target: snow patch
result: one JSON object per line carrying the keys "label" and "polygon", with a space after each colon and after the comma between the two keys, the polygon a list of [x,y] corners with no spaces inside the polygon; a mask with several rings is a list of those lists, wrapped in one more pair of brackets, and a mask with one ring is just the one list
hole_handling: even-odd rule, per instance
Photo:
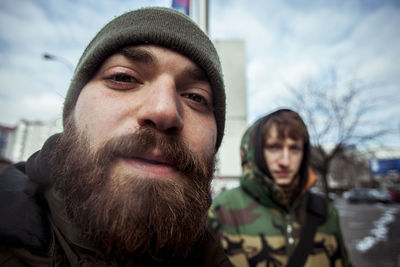
{"label": "snow patch", "polygon": [[377,242],[381,241],[385,241],[387,238],[388,229],[387,226],[389,224],[395,220],[395,216],[393,215],[398,212],[398,208],[390,208],[385,210],[382,216],[379,220],[375,221],[374,224],[375,228],[370,231],[371,235],[366,237],[365,237],[356,244],[356,249],[361,252],[365,252],[374,246]]}

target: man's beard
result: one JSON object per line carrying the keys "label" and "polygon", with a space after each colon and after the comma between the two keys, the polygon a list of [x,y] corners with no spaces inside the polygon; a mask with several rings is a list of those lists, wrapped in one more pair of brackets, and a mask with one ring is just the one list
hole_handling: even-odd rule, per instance
{"label": "man's beard", "polygon": [[[88,139],[76,129],[73,119],[69,117],[65,129],[53,154],[52,162],[53,166],[52,173],[56,180],[55,187],[64,199],[68,218],[81,229],[86,238],[105,254],[108,260],[117,260],[122,263],[159,262],[179,262],[186,258],[193,248],[199,243],[206,228],[207,211],[210,204],[210,184],[215,164],[215,151],[211,151],[206,155],[195,155],[178,137],[161,134],[151,127],[138,128],[135,133],[114,138],[108,141],[93,153]],[[173,164],[180,173],[178,177],[162,179],[138,176],[134,173],[124,174],[112,171],[117,159],[126,158],[155,149],[160,150],[167,161]]]}

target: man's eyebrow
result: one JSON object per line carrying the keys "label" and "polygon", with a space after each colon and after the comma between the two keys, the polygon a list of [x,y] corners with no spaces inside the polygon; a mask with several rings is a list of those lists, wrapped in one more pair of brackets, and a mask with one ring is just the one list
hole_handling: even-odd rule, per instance
{"label": "man's eyebrow", "polygon": [[[140,47],[125,47],[116,52],[116,53],[124,56],[133,61],[148,64],[153,66],[157,65],[157,58],[154,57],[152,53],[145,49]],[[210,82],[205,72],[198,66],[194,65],[195,66],[186,67],[180,75],[182,77],[188,79],[188,78],[195,81],[199,81]]]}
{"label": "man's eyebrow", "polygon": [[137,47],[126,47],[116,52],[118,53],[115,54],[119,54],[124,56],[128,58],[128,59],[136,62],[148,64],[153,66],[157,64],[157,60],[150,52],[143,48]]}
{"label": "man's eyebrow", "polygon": [[197,66],[190,66],[192,67],[188,67],[181,73],[181,77],[188,78],[195,81],[202,81],[210,83],[209,82],[209,80],[206,74],[202,69]]}

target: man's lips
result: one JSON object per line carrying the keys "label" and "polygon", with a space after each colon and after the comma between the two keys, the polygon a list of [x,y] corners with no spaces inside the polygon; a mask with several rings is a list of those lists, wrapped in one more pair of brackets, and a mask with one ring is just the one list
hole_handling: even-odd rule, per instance
{"label": "man's lips", "polygon": [[151,173],[159,175],[165,175],[170,174],[177,171],[175,164],[167,160],[161,153],[152,151],[152,152],[141,153],[137,155],[132,155],[128,157],[122,157],[129,165],[142,172]]}
{"label": "man's lips", "polygon": [[132,157],[129,159],[138,160],[136,161],[141,161],[146,164],[163,165],[169,166],[173,167],[173,164],[171,164],[166,161],[162,159],[158,160],[156,159],[152,159],[140,157]]}
{"label": "man's lips", "polygon": [[157,149],[153,149],[153,150],[143,152],[136,152],[129,154],[123,155],[125,154],[120,155],[121,158],[128,159],[138,160],[141,161],[151,164],[161,165],[161,164],[174,166],[173,162],[170,161],[166,159],[162,152]]}
{"label": "man's lips", "polygon": [[274,171],[273,173],[278,177],[286,177],[290,175],[290,171]]}
{"label": "man's lips", "polygon": [[153,164],[157,165],[166,164],[166,163],[154,160],[146,159],[145,158],[133,157],[132,159],[143,161],[147,163]]}

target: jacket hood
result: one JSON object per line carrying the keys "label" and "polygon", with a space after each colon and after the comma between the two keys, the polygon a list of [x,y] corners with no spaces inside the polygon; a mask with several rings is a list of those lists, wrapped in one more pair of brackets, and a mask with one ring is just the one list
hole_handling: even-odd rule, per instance
{"label": "jacket hood", "polygon": [[[242,174],[240,182],[242,188],[250,195],[266,206],[276,206],[276,204],[281,205],[284,209],[284,196],[281,191],[272,178],[265,161],[263,145],[263,136],[262,132],[263,126],[274,113],[282,111],[283,110],[279,110],[270,114],[260,118],[247,129],[242,138],[240,149],[242,169]],[[309,155],[310,147],[309,140],[305,140],[303,158],[299,169],[300,178],[299,185],[301,189],[299,194],[301,195],[314,184],[316,178],[309,167]]]}

